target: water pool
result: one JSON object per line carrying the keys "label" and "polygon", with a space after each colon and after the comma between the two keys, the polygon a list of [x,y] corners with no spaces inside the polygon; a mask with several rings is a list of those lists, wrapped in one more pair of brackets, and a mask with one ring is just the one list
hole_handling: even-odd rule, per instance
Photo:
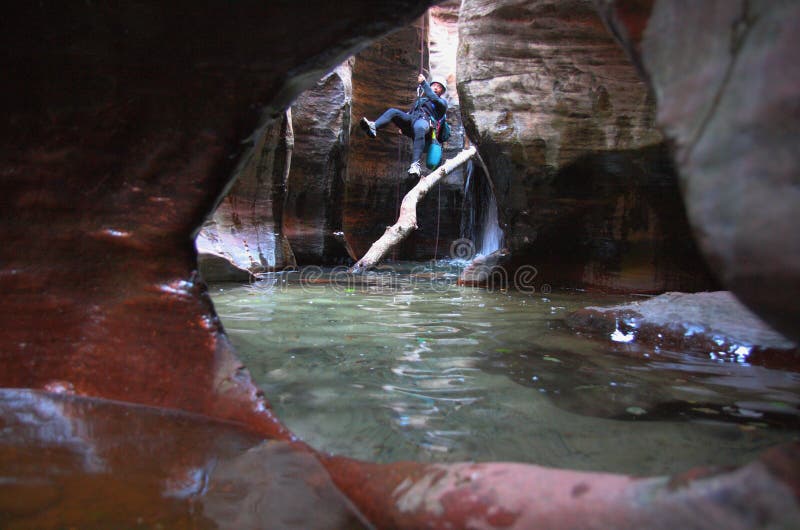
{"label": "water pool", "polygon": [[575,333],[564,324],[564,316],[586,305],[612,305],[636,298],[577,292],[524,293],[456,286],[454,274],[428,268],[405,273],[377,272],[358,278],[304,271],[270,276],[248,285],[218,284],[208,286],[224,326],[243,361],[281,419],[296,434],[320,450],[372,461],[515,461],[585,470],[601,470],[645,475],[678,472],[697,465],[731,465],[745,462],[770,445],[799,439],[800,374],[712,358],[702,352],[672,352]]}

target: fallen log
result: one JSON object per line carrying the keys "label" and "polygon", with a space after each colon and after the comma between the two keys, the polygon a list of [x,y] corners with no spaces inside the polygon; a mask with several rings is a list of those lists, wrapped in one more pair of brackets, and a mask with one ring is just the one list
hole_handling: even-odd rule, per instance
{"label": "fallen log", "polygon": [[419,181],[404,197],[401,204],[399,216],[395,224],[388,227],[382,236],[374,243],[363,257],[349,269],[349,273],[362,273],[377,265],[384,256],[394,247],[400,243],[413,231],[417,229],[417,205],[425,196],[430,189],[439,182],[442,178],[467,161],[476,154],[476,148],[471,146],[445,162],[437,169],[429,175],[421,177]]}

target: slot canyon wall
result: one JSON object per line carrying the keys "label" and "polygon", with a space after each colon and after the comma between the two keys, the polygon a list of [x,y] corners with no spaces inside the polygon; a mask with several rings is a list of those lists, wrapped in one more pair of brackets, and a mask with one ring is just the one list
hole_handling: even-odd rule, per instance
{"label": "slot canyon wall", "polygon": [[800,184],[797,143],[800,132],[800,64],[791,58],[800,45],[800,4],[792,1],[711,1],[701,9],[684,2],[623,1],[597,0],[597,5],[611,29],[654,88],[658,109],[658,124],[675,147],[687,212],[695,235],[708,261],[726,287],[771,325],[796,342],[800,337],[800,240],[794,232],[800,221]]}
{"label": "slot canyon wall", "polygon": [[[410,110],[416,96],[416,79],[421,67],[428,80],[436,79],[448,84],[446,96],[450,103],[448,114],[454,133],[444,147],[445,159],[462,149],[464,140],[455,85],[454,42],[457,38],[458,2],[449,1],[432,9],[429,15],[379,41],[356,56],[353,74],[353,119],[354,125],[363,115],[374,121],[388,107]],[[344,209],[344,233],[356,257],[360,258],[397,218],[400,202],[407,191],[416,183],[416,179],[407,179],[406,172],[411,162],[411,140],[399,135],[395,126],[389,125],[373,140],[356,127],[351,139],[347,187]],[[459,238],[464,179],[464,168],[459,168],[442,181],[439,190],[432,190],[418,206],[419,229],[396,249],[395,257],[406,260],[423,260],[447,256],[449,242]],[[437,246],[437,220],[439,225]]]}
{"label": "slot canyon wall", "polygon": [[292,119],[295,139],[292,164],[289,172],[283,221],[283,228],[299,264],[335,265],[347,262],[349,258],[342,232],[342,206],[344,195],[350,134],[352,95],[352,59],[339,66],[309,90],[303,92],[292,106]]}
{"label": "slot canyon wall", "polygon": [[705,289],[715,285],[695,246],[682,203],[676,171],[663,136],[655,126],[655,102],[633,64],[606,29],[591,1],[464,0],[461,7],[458,86],[467,133],[476,143],[493,180],[507,246],[513,254],[510,270],[522,264],[536,266],[539,282],[561,287],[583,287],[634,292]]}
{"label": "slot canyon wall", "polygon": [[[49,389],[202,413],[219,418],[242,421],[263,434],[289,436],[272,415],[232,351],[198,274],[194,235],[223,196],[234,173],[260,138],[254,131],[275,130],[289,104],[333,68],[377,38],[422,16],[429,3],[411,0],[388,5],[372,2],[310,2],[302,11],[285,2],[243,2],[190,8],[143,3],[120,7],[45,2],[15,5],[2,19],[3,70],[12,73],[0,89],[4,120],[0,130],[3,213],[0,223],[0,283],[4,298],[0,314],[8,329],[0,337],[0,386]],[[280,192],[281,162],[264,173],[263,197]]]}
{"label": "slot canyon wall", "polygon": [[[273,217],[310,219],[308,211],[323,196],[345,194],[342,228],[352,227],[354,248],[381,219],[356,219],[368,207],[370,216],[395,200],[387,187],[397,182],[363,160],[333,156],[325,167],[326,184],[309,187],[307,198],[292,195],[281,157],[266,166],[248,166],[249,150],[294,154],[298,130],[290,135],[284,112],[305,89],[332,90],[339,111],[313,114],[346,129],[347,74],[324,80],[325,74],[396,27],[397,48],[379,45],[364,54],[410,54],[399,58],[412,86],[418,67],[411,53],[419,36],[413,26],[430,2],[407,0],[389,3],[348,0],[334,3],[311,0],[300,10],[291,2],[239,2],[199,6],[135,3],[120,7],[55,2],[19,3],[6,11],[0,25],[6,82],[0,85],[0,181],[3,205],[0,221],[0,286],[3,292],[0,387],[35,389],[194,412],[279,440],[292,440],[234,355],[198,273],[194,236],[228,191],[232,174],[248,169],[262,186],[254,189]],[[800,7],[792,2],[746,2],[745,16],[719,2],[659,2],[631,17],[624,7],[651,6],[648,2],[604,2],[601,8],[655,84],[660,120],[671,139],[693,147],[677,158],[687,191],[690,219],[721,277],[759,312],[796,337],[798,275],[796,241],[791,230],[797,215],[797,109],[796,28]],[[468,131],[480,146],[493,178],[512,249],[556,278],[542,242],[564,239],[557,250],[578,255],[562,280],[630,290],[687,286],[683,260],[694,251],[686,245],[657,256],[657,242],[675,237],[666,227],[672,218],[649,202],[651,194],[667,196],[677,189],[667,178],[622,191],[632,177],[627,167],[661,168],[662,156],[638,158],[664,145],[650,126],[644,93],[605,85],[563,84],[552,92],[570,104],[557,109],[563,124],[540,139],[511,102],[493,101],[478,75],[465,77],[458,89]],[[789,527],[798,519],[797,446],[771,452],[737,471],[701,470],[673,478],[635,479],[611,474],[586,474],[514,464],[432,466],[410,463],[384,466],[319,457],[336,486],[379,528],[418,528],[425,524],[482,522],[505,527],[734,528],[744,520]],[[494,7],[466,0],[462,16],[504,42],[496,28],[512,23],[520,32],[508,52],[539,42],[536,20],[565,25],[585,44],[600,35],[602,26],[583,2],[502,3]],[[710,91],[712,107],[729,109],[696,123],[674,109],[670,98],[707,80],[693,60],[731,65],[716,55],[696,54],[691,45],[705,32],[712,51],[748,50],[717,79],[733,91]],[[337,228],[337,211],[315,211],[315,223],[290,222],[271,232],[277,242]],[[351,116],[375,110],[358,105],[400,104],[379,83],[358,85],[353,67]],[[337,237],[317,240],[301,250],[311,259],[329,252],[342,256]],[[546,219],[578,214],[581,227],[546,233]],[[431,256],[431,228],[424,227],[408,257]],[[292,259],[275,245],[273,257],[250,254],[255,265],[267,268]],[[599,165],[603,177],[590,182],[621,191],[599,196],[584,180]],[[623,92],[635,103],[627,121],[616,119]],[[674,52],[685,59],[673,70],[654,58]],[[759,159],[722,160],[733,146],[736,153],[760,152]],[[327,135],[328,152],[339,152],[346,135]],[[743,218],[751,228],[724,232],[723,222]],[[369,146],[396,161],[396,144]],[[491,69],[500,84],[515,80],[495,63]],[[484,103],[508,108],[498,115],[481,115]],[[762,87],[747,69],[776,76]],[[726,27],[707,23],[722,12],[731,14]],[[443,204],[454,213],[459,199],[443,192]],[[318,501],[310,492],[298,505],[313,509]],[[587,153],[565,150],[566,143],[591,146]],[[566,64],[565,80],[586,78]],[[605,227],[601,212],[623,212]],[[502,84],[491,91],[499,98],[514,88]],[[463,58],[481,49],[461,42]],[[532,204],[549,210],[525,210],[517,194]],[[344,190],[334,185],[344,170],[349,175]],[[27,393],[24,398],[47,405],[47,400]],[[221,221],[236,227],[233,214]]]}
{"label": "slot canyon wall", "polygon": [[[408,110],[415,101],[416,78],[421,66],[427,78],[440,80],[448,86],[449,118],[454,134],[444,146],[445,159],[463,149],[464,139],[455,81],[459,2],[451,0],[432,8],[429,13],[374,43],[339,66],[298,97],[285,117],[257,138],[258,147],[236,172],[235,183],[200,232],[197,243],[203,275],[207,280],[247,280],[248,274],[286,269],[304,265],[342,265],[359,258],[396,218],[400,201],[415,182],[405,177],[411,161],[411,142],[390,125],[374,140],[367,137],[356,124],[362,115],[374,120],[388,107]],[[397,259],[425,260],[447,255],[450,242],[460,237],[465,169],[457,168],[420,205],[420,228],[393,253]]]}
{"label": "slot canyon wall", "polygon": [[283,232],[283,210],[288,173],[291,166],[294,141],[291,112],[287,111],[254,136],[253,147],[247,152],[234,173],[233,184],[212,215],[204,224],[196,239],[200,269],[206,278],[247,280],[250,273],[279,270],[295,266],[295,260],[289,243]]}

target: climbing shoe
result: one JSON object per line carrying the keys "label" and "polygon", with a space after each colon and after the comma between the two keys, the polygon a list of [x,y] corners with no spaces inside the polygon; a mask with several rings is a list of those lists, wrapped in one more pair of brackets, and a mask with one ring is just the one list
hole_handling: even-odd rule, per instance
{"label": "climbing shoe", "polygon": [[361,118],[360,123],[361,127],[367,135],[373,138],[377,136],[376,128],[375,127],[375,123],[369,120],[365,117]]}
{"label": "climbing shoe", "polygon": [[414,161],[410,166],[408,170],[409,177],[410,176],[415,176],[419,177],[421,174],[421,167],[419,161]]}

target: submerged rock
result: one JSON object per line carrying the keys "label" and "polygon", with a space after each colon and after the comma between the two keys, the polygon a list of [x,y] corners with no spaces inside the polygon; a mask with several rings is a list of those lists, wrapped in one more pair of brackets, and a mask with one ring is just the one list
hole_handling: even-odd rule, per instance
{"label": "submerged rock", "polygon": [[690,293],[671,292],[644,301],[609,307],[589,307],[576,311],[567,317],[568,324],[575,330],[599,333],[616,342],[639,342],[654,346],[676,350],[702,352],[716,357],[800,369],[800,353],[795,344],[773,330],[742,304],[729,291]]}

